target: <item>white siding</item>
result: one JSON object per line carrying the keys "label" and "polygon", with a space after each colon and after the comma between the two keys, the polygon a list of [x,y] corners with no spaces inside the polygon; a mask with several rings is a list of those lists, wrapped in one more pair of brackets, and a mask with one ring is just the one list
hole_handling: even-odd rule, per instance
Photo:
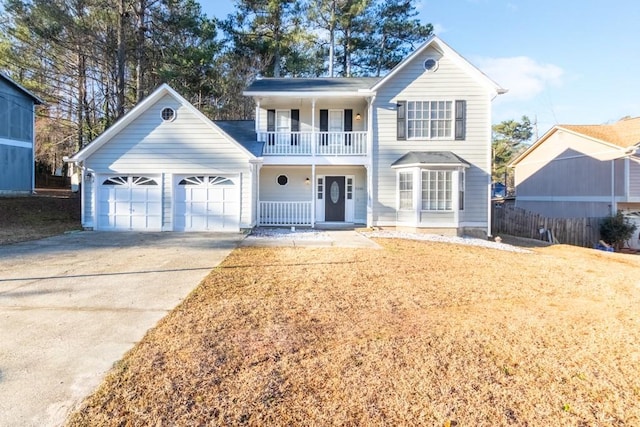
{"label": "white siding", "polygon": [[[436,51],[430,49],[409,63],[388,82],[379,89],[374,108],[374,174],[373,197],[375,201],[373,223],[388,224],[396,220],[396,171],[390,168],[391,164],[410,151],[451,151],[471,164],[466,173],[465,209],[460,218],[460,222],[488,224],[488,190],[490,179],[490,133],[491,113],[490,96],[486,88],[446,57],[439,58],[439,69],[435,72],[425,72],[423,65],[425,58],[439,55]],[[466,100],[466,140],[456,141],[452,138],[447,140],[398,140],[396,133],[396,103],[401,100],[440,100],[445,101]]]}
{"label": "white siding", "polygon": [[[172,192],[174,187],[173,176],[177,174],[212,175],[241,175],[242,200],[241,211],[241,227],[250,227],[252,223],[252,187],[249,160],[249,155],[176,100],[171,95],[167,95],[150,107],[89,157],[84,164],[99,174],[164,174],[163,187],[163,228],[171,229],[173,210]],[[176,110],[176,118],[170,122],[163,122],[159,113],[166,107],[170,107]],[[88,197],[84,203],[92,217],[93,210]]]}
{"label": "white siding", "polygon": [[[260,176],[260,201],[308,201],[312,200],[313,190],[313,185],[311,184],[311,167],[268,167],[266,166],[261,169]],[[282,175],[287,176],[288,180],[287,184],[283,186],[277,183],[277,176]],[[310,179],[310,185],[305,184],[306,178]]]}

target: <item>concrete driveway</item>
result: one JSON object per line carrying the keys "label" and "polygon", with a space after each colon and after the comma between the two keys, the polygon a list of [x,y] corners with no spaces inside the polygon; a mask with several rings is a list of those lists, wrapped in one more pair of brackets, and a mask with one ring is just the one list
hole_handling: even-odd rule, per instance
{"label": "concrete driveway", "polygon": [[151,328],[193,290],[212,268],[221,262],[243,237],[239,234],[183,233],[117,233],[79,232],[61,236],[0,247],[0,426],[60,426],[76,403],[96,388],[108,370]]}

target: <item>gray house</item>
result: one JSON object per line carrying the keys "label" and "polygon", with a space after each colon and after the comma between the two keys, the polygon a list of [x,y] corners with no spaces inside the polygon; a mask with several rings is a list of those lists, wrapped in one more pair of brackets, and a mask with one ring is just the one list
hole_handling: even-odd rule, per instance
{"label": "gray house", "polygon": [[322,78],[306,79],[280,78],[255,80],[243,93],[255,100],[255,122],[234,123],[212,122],[170,87],[163,85],[89,145],[68,160],[82,169],[83,226],[102,230],[231,231],[257,226],[322,226],[326,224],[350,224],[430,230],[441,233],[488,235],[490,222],[491,100],[505,91],[438,38],[432,37],[382,78]]}
{"label": "gray house", "polygon": [[4,74],[0,73],[0,195],[21,194],[33,193],[34,187],[34,149],[35,137],[34,124],[35,106],[44,102]]}

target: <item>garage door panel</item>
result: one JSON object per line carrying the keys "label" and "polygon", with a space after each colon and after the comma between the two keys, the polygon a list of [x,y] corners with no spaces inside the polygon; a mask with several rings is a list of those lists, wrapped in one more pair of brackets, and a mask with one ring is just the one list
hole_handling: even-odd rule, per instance
{"label": "garage door panel", "polygon": [[240,199],[240,189],[233,178],[218,176],[189,176],[178,179],[175,191],[175,229],[182,231],[239,231],[239,205],[236,201]]}
{"label": "garage door panel", "polygon": [[162,226],[162,199],[161,188],[158,184],[158,180],[154,178],[141,176],[123,176],[108,177],[102,180],[98,193],[98,229],[107,230],[136,230],[143,231],[160,230]]}

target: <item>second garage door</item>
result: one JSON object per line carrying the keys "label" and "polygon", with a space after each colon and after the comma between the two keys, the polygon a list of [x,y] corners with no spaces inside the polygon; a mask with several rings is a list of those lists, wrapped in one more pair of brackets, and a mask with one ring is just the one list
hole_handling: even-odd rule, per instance
{"label": "second garage door", "polygon": [[211,175],[209,176],[189,176],[181,177],[177,180],[175,188],[175,231],[239,231],[240,215],[240,188],[237,177]]}

